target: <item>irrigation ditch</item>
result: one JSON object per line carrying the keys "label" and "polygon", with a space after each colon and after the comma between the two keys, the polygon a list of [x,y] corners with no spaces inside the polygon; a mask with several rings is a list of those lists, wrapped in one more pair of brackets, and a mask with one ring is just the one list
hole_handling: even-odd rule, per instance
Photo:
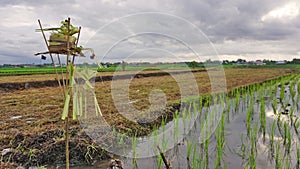
{"label": "irrigation ditch", "polygon": [[[54,87],[58,86],[57,80],[44,80],[42,81],[38,81],[20,82],[16,82],[0,83],[0,90],[5,91],[18,90],[32,88],[52,87]],[[126,74],[113,76],[111,75],[98,76],[92,79],[96,82],[99,82],[110,81],[114,79],[119,79],[119,80],[123,79],[140,78],[150,77],[161,76],[167,76],[171,75],[167,72],[163,72],[165,71],[147,73],[147,71],[145,72],[132,74],[134,73],[128,73]],[[172,71],[172,74],[177,74],[202,72],[206,72],[208,70],[202,69],[198,69],[200,70],[184,71]],[[63,81],[61,78],[60,82],[63,83]],[[16,78],[18,77],[17,75]]]}

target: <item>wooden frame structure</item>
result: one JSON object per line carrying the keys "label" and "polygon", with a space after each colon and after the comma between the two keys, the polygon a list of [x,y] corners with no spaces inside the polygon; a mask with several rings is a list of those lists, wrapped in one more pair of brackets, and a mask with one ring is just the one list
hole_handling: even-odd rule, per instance
{"label": "wooden frame structure", "polygon": [[[70,45],[70,33],[69,35],[70,27],[70,18],[67,18],[69,19],[65,21],[68,23],[68,32],[66,40],[66,44],[62,46],[56,45],[50,45],[51,39],[47,40],[45,33],[40,20],[38,20],[39,26],[43,36],[44,40],[45,43],[48,50],[47,52],[36,53],[35,55],[48,54],[50,56],[53,68],[56,75],[56,79],[63,94],[65,97],[66,87],[68,83],[68,77],[64,77],[64,74],[62,62],[60,55],[66,55],[66,61],[67,67],[69,63],[70,63],[74,64],[76,55],[77,56],[83,56],[80,49],[79,51],[78,48],[78,43],[80,35],[81,29],[81,27],[79,27],[79,31],[78,31],[76,40],[74,44],[74,46]],[[58,72],[56,66],[55,61],[53,55],[57,54],[57,58],[59,66],[60,72]],[[70,60],[70,56],[72,56],[72,60]],[[59,78],[59,74],[62,76]],[[68,76],[68,74],[65,75]],[[62,80],[60,80],[61,77]]]}

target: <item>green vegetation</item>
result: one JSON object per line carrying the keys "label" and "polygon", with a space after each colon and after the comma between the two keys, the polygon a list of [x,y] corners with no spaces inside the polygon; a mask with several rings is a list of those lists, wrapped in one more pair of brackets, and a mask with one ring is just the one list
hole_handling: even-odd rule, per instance
{"label": "green vegetation", "polygon": [[[205,68],[205,65],[205,64],[201,63],[188,62],[184,63],[157,63],[149,64],[151,63],[130,64],[126,64],[126,67],[121,65],[123,63],[113,63],[115,64],[110,63],[102,64],[102,66],[98,68],[94,65],[82,64],[82,65],[90,68],[99,72],[103,72],[126,71],[138,71],[142,70],[144,71],[151,70],[149,71],[158,70],[162,70],[191,69],[198,69]],[[17,66],[15,67],[11,66],[0,67],[0,75],[18,75],[41,74],[54,74],[55,72],[54,67],[34,66],[29,67],[23,66]],[[218,64],[213,65],[206,65],[209,66],[225,68],[268,68],[291,69],[300,69],[300,64],[292,64],[278,65],[274,64],[270,65],[240,65],[230,64],[226,65]],[[66,67],[62,66],[62,70],[64,74],[66,71]]]}
{"label": "green vegetation", "polygon": [[[55,72],[53,68],[54,67],[48,67],[32,68],[28,68],[24,67],[26,68],[0,68],[0,76],[3,75],[20,75],[37,74],[54,74]],[[66,68],[64,67],[63,66],[63,70],[64,74],[66,72]]]}

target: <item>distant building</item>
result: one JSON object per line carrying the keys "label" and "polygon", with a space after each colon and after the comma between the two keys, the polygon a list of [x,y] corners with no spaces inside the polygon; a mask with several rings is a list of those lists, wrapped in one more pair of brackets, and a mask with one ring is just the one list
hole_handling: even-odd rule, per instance
{"label": "distant building", "polygon": [[287,63],[287,61],[277,61],[276,64],[279,65],[283,65]]}
{"label": "distant building", "polygon": [[256,65],[265,65],[267,63],[265,63],[261,60],[257,60],[253,63]]}

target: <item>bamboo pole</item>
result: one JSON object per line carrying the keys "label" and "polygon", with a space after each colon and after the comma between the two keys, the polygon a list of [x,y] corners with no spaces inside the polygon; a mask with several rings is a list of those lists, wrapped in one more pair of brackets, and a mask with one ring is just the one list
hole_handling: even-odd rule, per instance
{"label": "bamboo pole", "polygon": [[57,54],[58,61],[60,66],[60,70],[63,83],[63,91],[65,97],[66,89],[65,78],[64,78],[62,66],[61,60],[59,54]]}
{"label": "bamboo pole", "polygon": [[[79,31],[78,34],[75,45],[75,49],[78,45],[79,40],[81,29],[81,27],[79,27]],[[74,64],[75,60],[75,55],[73,55],[72,63]]]}
{"label": "bamboo pole", "polygon": [[[65,142],[66,150],[66,169],[68,169],[70,168],[69,157],[69,112],[70,112],[69,110],[66,118],[65,121],[65,134],[66,138]],[[69,41],[70,31],[70,18],[68,18],[68,26],[67,30],[68,28],[67,41],[67,68],[68,68],[69,63],[70,51]],[[67,69],[66,77],[67,77],[66,86],[67,84],[67,94],[70,94],[71,88],[71,86],[68,86],[70,82],[68,81],[70,81],[69,70]],[[72,64],[71,66],[73,66]]]}

